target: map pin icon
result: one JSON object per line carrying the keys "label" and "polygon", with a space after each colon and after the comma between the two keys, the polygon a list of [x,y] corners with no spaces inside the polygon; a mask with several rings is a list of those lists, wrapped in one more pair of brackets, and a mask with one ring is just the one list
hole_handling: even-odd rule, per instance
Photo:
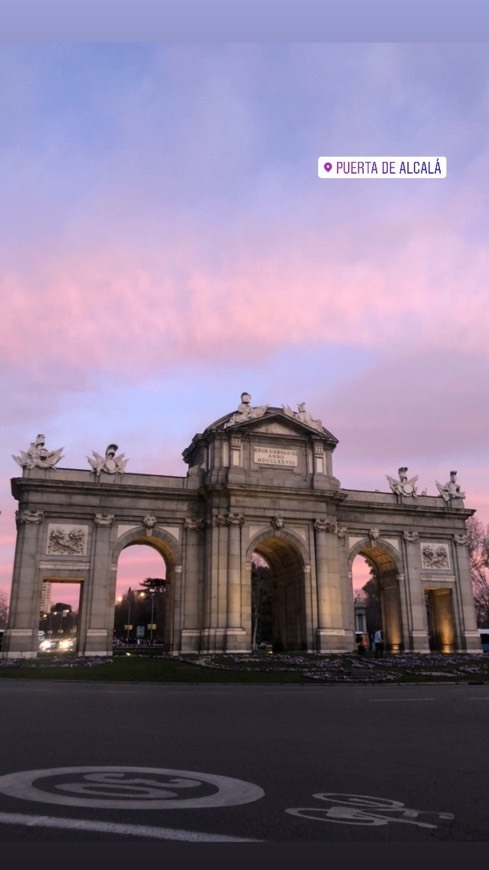
{"label": "map pin icon", "polygon": [[332,163],[328,162],[327,161],[324,165],[324,169],[328,172],[332,169]]}

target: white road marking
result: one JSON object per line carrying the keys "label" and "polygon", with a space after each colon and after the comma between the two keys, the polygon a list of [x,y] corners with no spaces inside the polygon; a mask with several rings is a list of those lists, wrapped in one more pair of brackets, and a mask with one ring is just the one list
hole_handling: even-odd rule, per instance
{"label": "white road marking", "polygon": [[434,698],[370,698],[369,701],[372,702],[409,702],[414,701],[418,702],[433,701],[437,700]]}
{"label": "white road marking", "polygon": [[68,819],[45,816],[33,816],[25,814],[18,814],[0,813],[0,824],[22,825],[30,827],[60,828],[72,830],[96,832],[134,837],[191,842],[264,842],[259,840],[222,835],[202,833],[169,828],[139,825],[128,825],[79,819]]}
{"label": "white road marking", "polygon": [[400,823],[411,824],[422,828],[433,829],[438,825],[417,820],[420,815],[433,815],[444,820],[451,820],[455,818],[453,814],[444,812],[424,811],[407,808],[401,801],[362,795],[334,793],[313,793],[314,798],[328,802],[333,805],[326,808],[319,807],[299,808],[289,808],[284,811],[292,815],[314,820],[353,825],[376,826],[384,826],[390,823]]}
{"label": "white road marking", "polygon": [[[162,809],[234,806],[256,801],[264,797],[264,790],[255,784],[233,778],[191,771],[141,767],[101,766],[87,766],[25,771],[11,773],[0,777],[0,794],[31,801],[68,806],[115,809]],[[192,797],[192,790],[207,786],[207,794],[199,797]],[[71,792],[72,796],[59,792]]]}

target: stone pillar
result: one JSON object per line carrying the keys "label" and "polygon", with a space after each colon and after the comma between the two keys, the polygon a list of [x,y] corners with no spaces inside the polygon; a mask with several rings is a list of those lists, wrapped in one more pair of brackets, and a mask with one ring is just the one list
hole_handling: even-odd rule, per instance
{"label": "stone pillar", "polygon": [[202,532],[204,528],[204,520],[187,517],[184,521],[185,537],[185,574],[183,612],[181,624],[181,634],[180,648],[182,653],[198,651],[200,642],[200,633],[202,622],[203,594],[203,561]]}
{"label": "stone pillar", "polygon": [[38,561],[41,554],[40,547],[41,536],[44,530],[43,511],[20,510],[16,512],[17,534],[8,625],[3,641],[1,658],[36,658],[38,653],[38,635],[41,593]]}
{"label": "stone pillar", "polygon": [[336,523],[323,519],[317,519],[314,523],[316,548],[316,571],[317,593],[318,624],[316,632],[316,643],[318,651],[327,652],[340,652],[351,651],[351,640],[350,633],[345,630],[342,610],[341,583],[337,549],[338,545],[337,533],[338,528]]}
{"label": "stone pillar", "polygon": [[115,579],[111,570],[111,543],[114,514],[95,514],[94,519],[94,532],[92,544],[89,578],[83,585],[81,623],[79,633],[79,651],[82,656],[107,656],[113,653],[113,638]]}
{"label": "stone pillar", "polygon": [[226,623],[227,617],[226,594],[227,588],[228,526],[227,517],[222,514],[215,514],[208,517],[205,523],[206,532],[205,549],[205,562],[203,606],[203,623],[201,632],[200,651],[212,653],[225,651]]}
{"label": "stone pillar", "polygon": [[410,605],[408,609],[410,616],[408,631],[408,646],[410,651],[418,653],[429,654],[430,650],[429,637],[429,630],[426,611],[425,592],[421,577],[421,556],[419,544],[419,533],[415,531],[403,531],[405,571],[406,593],[409,597]]}
{"label": "stone pillar", "polygon": [[455,564],[456,581],[461,605],[461,613],[456,630],[460,646],[464,652],[480,653],[480,637],[477,626],[472,587],[469,555],[467,545],[468,539],[466,533],[454,534]]}
{"label": "stone pillar", "polygon": [[245,631],[242,626],[241,600],[241,529],[244,523],[244,516],[238,513],[229,513],[227,517],[228,527],[228,566],[227,589],[227,615],[226,650],[237,652],[244,651],[247,645],[245,639]]}

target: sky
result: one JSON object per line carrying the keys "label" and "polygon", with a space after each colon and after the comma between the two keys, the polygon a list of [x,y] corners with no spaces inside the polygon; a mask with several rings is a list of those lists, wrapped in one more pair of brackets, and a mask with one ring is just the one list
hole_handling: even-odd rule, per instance
{"label": "sky", "polygon": [[[0,352],[2,407],[0,428],[0,588],[9,596],[15,544],[15,509],[9,481],[21,473],[13,458],[43,432],[49,449],[65,448],[59,467],[89,469],[87,457],[114,441],[128,458],[127,472],[186,475],[182,453],[197,432],[238,406],[242,391],[250,392],[253,405],[305,405],[339,441],[333,458],[335,475],[345,488],[388,491],[387,478],[404,465],[431,496],[456,468],[467,506],[489,524],[489,348],[488,263],[489,54],[486,43],[175,42],[161,43],[100,42],[0,43],[0,293],[1,297]],[[434,155],[448,158],[446,179],[319,179],[318,156],[329,155]],[[128,554],[118,585],[137,584],[155,568]]]}

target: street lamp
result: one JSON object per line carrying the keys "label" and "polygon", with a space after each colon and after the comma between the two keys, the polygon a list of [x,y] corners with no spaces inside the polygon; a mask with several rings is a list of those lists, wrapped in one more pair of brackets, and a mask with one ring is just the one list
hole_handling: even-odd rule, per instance
{"label": "street lamp", "polygon": [[156,627],[154,620],[155,598],[155,594],[166,592],[166,580],[147,578],[146,583],[146,592],[139,593],[140,597],[145,599],[146,595],[150,595],[151,605],[150,623],[148,626],[150,630],[150,637],[149,641],[151,646],[153,642],[153,632]]}
{"label": "street lamp", "polygon": [[150,645],[152,645],[153,639],[154,617],[154,598],[156,590],[150,590],[151,605],[150,628]]}
{"label": "street lamp", "polygon": [[[130,631],[132,627],[130,623],[130,619],[131,609],[130,598],[128,594],[127,599],[127,606],[128,604],[127,613],[127,623],[123,626],[126,630],[126,644],[129,640]],[[118,596],[117,601],[120,605],[124,600],[124,596]]]}
{"label": "street lamp", "polygon": [[146,598],[146,595],[149,594],[151,602],[151,608],[150,623],[148,626],[150,630],[150,645],[152,645],[153,634],[154,622],[153,623],[154,617],[154,598],[155,590],[149,590],[148,593],[140,592],[138,597],[142,599]]}

